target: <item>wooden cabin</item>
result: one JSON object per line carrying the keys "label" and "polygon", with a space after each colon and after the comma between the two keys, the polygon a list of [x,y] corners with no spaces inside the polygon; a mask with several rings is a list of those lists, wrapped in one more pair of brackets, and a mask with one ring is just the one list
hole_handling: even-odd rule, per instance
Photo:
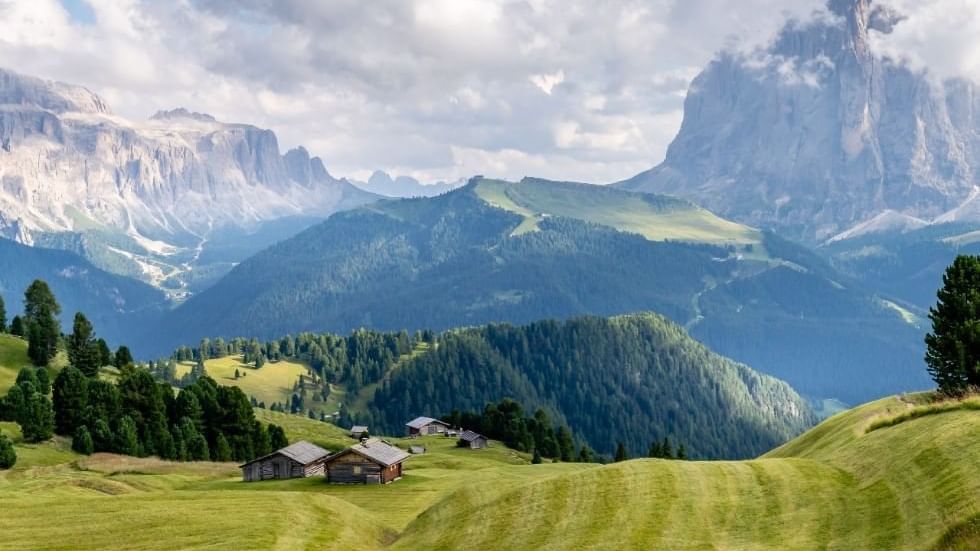
{"label": "wooden cabin", "polygon": [[324,464],[331,452],[305,441],[300,441],[267,455],[255,459],[240,466],[244,482],[276,479],[300,478],[323,475],[324,471]]}
{"label": "wooden cabin", "polygon": [[452,428],[446,423],[439,420],[428,417],[419,417],[407,423],[406,424],[408,436],[442,435]]}
{"label": "wooden cabin", "polygon": [[369,435],[369,430],[368,426],[354,425],[350,430],[350,436],[355,439],[360,440],[361,438]]}
{"label": "wooden cabin", "polygon": [[402,477],[403,471],[403,462],[410,456],[406,452],[377,438],[366,440],[328,458],[325,464],[326,478],[329,483],[346,484],[388,484]]}
{"label": "wooden cabin", "polygon": [[464,430],[460,436],[460,443],[461,447],[468,447],[471,449],[485,449],[488,445],[488,439],[480,434],[469,430]]}

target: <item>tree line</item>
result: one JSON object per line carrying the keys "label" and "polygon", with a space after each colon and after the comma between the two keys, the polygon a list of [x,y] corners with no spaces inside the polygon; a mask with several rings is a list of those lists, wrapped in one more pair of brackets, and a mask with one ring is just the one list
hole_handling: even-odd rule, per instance
{"label": "tree line", "polygon": [[[167,382],[159,382],[149,370],[136,366],[127,347],[122,346],[108,359],[91,325],[82,313],[75,314],[72,334],[61,336],[56,316],[61,309],[44,281],[34,281],[25,295],[25,312],[20,324],[26,324],[29,356],[36,366],[21,369],[14,385],[0,401],[0,419],[17,422],[27,442],[45,441],[55,434],[72,437],[73,450],[86,454],[103,451],[136,456],[154,455],[167,460],[245,461],[288,445],[284,430],[276,425],[264,425],[256,419],[249,398],[239,388],[219,386],[211,377],[201,377],[176,394]],[[66,349],[70,365],[60,370],[52,382],[46,367],[62,347]],[[115,381],[100,378],[100,369],[108,360],[119,367]],[[5,444],[0,441],[0,464],[7,452]]]}

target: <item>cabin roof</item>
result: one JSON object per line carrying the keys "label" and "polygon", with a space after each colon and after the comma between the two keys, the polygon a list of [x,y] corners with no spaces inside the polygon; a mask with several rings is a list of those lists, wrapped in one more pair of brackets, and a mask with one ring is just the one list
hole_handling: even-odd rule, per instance
{"label": "cabin roof", "polygon": [[303,465],[307,465],[319,460],[329,455],[330,452],[311,443],[306,441],[300,441],[266,455],[259,457],[241,465],[243,467],[256,462],[264,460],[276,455],[282,455],[291,459]]}
{"label": "cabin roof", "polygon": [[359,433],[368,432],[368,426],[360,425],[354,425],[350,430],[350,432],[355,433]]}
{"label": "cabin roof", "polygon": [[476,440],[481,438],[486,439],[483,435],[470,430],[465,430],[460,434],[460,439],[467,442],[472,442]]}
{"label": "cabin roof", "polygon": [[415,419],[405,424],[410,428],[419,429],[427,425],[435,423],[440,424],[444,426],[449,427],[447,423],[430,417],[426,417],[422,416]]}
{"label": "cabin roof", "polygon": [[374,438],[348,448],[345,452],[341,452],[331,457],[331,460],[341,456],[348,452],[353,452],[386,467],[399,463],[411,456],[408,453],[380,439]]}

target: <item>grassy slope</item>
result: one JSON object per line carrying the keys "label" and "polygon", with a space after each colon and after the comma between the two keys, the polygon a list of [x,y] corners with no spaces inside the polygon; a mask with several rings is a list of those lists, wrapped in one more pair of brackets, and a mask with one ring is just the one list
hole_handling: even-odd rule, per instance
{"label": "grassy slope", "polygon": [[[14,383],[18,373],[22,368],[32,366],[27,354],[27,343],[23,339],[6,334],[0,334],[0,396],[4,395]],[[48,369],[49,373],[53,378],[57,371],[67,364],[67,356],[62,350],[54,359]]]}
{"label": "grassy slope", "polygon": [[[306,375],[309,371],[306,365],[286,360],[266,363],[262,368],[257,370],[254,366],[241,363],[241,356],[230,356],[221,358],[206,360],[205,365],[206,372],[221,385],[236,386],[242,389],[244,393],[268,404],[275,402],[287,402],[292,394],[294,385],[301,375]],[[177,365],[177,377],[183,376],[193,368],[193,362],[184,362]],[[234,379],[236,369],[245,374],[242,378]],[[311,400],[309,405],[315,405]]]}
{"label": "grassy slope", "polygon": [[524,220],[513,232],[517,235],[534,230],[542,216],[559,216],[587,221],[642,235],[652,241],[675,240],[720,244],[744,245],[761,243],[761,233],[754,229],[718,217],[708,211],[681,201],[665,200],[663,205],[659,205],[656,198],[609,189],[597,193],[596,186],[548,182],[526,179],[516,184],[497,180],[484,180],[477,184],[476,193],[488,203],[523,216]]}
{"label": "grassy slope", "polygon": [[[688,463],[640,460],[580,472],[502,492],[488,493],[464,489],[437,504],[410,527],[395,547],[446,549],[469,545],[479,548],[628,548],[815,549],[944,549],[975,548],[980,542],[980,445],[980,412],[956,411],[907,421],[896,426],[865,433],[866,426],[880,417],[901,414],[916,400],[889,398],[837,415],[810,432],[755,461]],[[443,530],[448,524],[462,528]]]}

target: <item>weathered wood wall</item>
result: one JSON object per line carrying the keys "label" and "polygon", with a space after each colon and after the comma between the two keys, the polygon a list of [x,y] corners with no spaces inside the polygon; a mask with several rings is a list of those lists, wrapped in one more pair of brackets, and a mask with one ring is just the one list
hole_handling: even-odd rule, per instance
{"label": "weathered wood wall", "polygon": [[318,461],[305,466],[287,457],[280,455],[276,455],[261,461],[251,463],[242,468],[244,481],[248,482],[264,480],[298,478],[323,475],[324,471],[324,460]]}

